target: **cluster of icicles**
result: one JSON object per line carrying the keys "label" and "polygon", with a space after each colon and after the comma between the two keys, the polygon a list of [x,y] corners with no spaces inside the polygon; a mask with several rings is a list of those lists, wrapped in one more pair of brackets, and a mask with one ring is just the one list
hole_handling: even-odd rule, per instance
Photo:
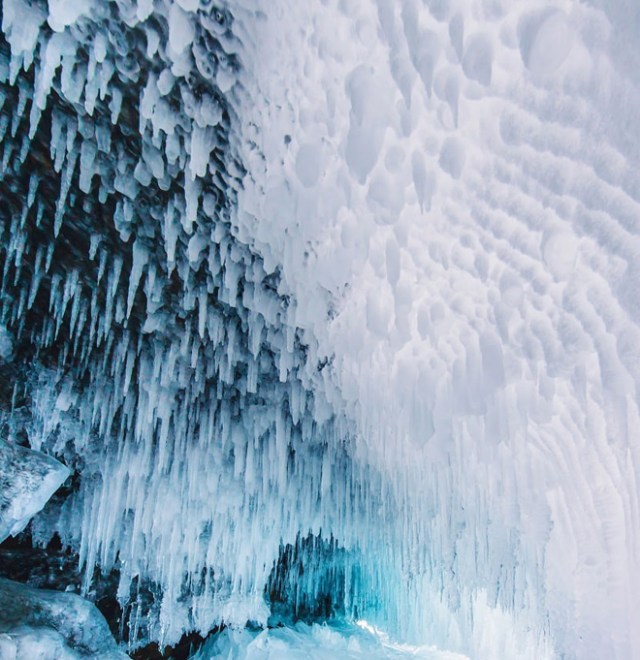
{"label": "cluster of icicles", "polygon": [[[228,9],[203,1],[48,3],[7,0],[2,4],[4,41],[0,57],[0,140],[3,192],[1,321],[13,334],[17,346],[41,365],[24,383],[15,383],[14,401],[30,400],[29,444],[59,457],[76,470],[75,488],[65,500],[51,505],[33,525],[34,538],[45,544],[54,533],[79,554],[88,592],[95,569],[120,571],[120,602],[136,601],[136,588],[151,586],[158,596],[155,606],[142,612],[130,637],[172,643],[186,630],[208,631],[220,623],[266,622],[265,586],[284,544],[311,533],[336,538],[355,555],[366,520],[376,519],[381,539],[384,520],[392,511],[381,511],[382,487],[377,477],[348,458],[349,425],[335,417],[323,394],[326,363],[311,364],[306,355],[311,337],[301,335],[292,322],[293,301],[280,290],[276,264],[267,264],[233,223],[233,203],[243,172],[233,152],[233,97],[237,92],[240,48]],[[356,572],[341,571],[342,608],[363,610]],[[366,591],[383,592],[385,575],[372,575]],[[306,585],[295,598],[313,598],[312,570]]]}

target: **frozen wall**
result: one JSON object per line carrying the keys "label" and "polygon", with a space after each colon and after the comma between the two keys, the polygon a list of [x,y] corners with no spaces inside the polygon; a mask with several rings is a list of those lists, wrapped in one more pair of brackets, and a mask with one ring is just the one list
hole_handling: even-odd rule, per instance
{"label": "frozen wall", "polygon": [[256,54],[249,59],[265,101],[241,117],[257,127],[267,164],[247,166],[252,182],[239,194],[239,208],[260,219],[262,235],[276,255],[301,308],[314,286],[331,291],[338,300],[336,316],[313,324],[320,351],[333,356],[332,369],[349,417],[358,420],[358,451],[396,483],[408,519],[404,531],[409,572],[420,584],[409,618],[418,629],[455,638],[448,612],[439,620],[424,593],[436,593],[454,612],[462,643],[484,656],[523,657],[500,647],[500,610],[543,622],[558,652],[571,657],[628,657],[640,653],[633,621],[638,604],[638,341],[638,121],[629,114],[638,101],[635,42],[622,39],[637,13],[611,2],[601,9],[578,3],[460,2],[377,2],[295,5],[271,12],[256,31]]}
{"label": "frozen wall", "polygon": [[263,590],[283,544],[310,533],[335,538],[353,567],[344,571],[345,614],[369,619],[398,636],[481,657],[632,657],[640,652],[634,621],[640,598],[638,387],[640,377],[638,125],[637,49],[629,28],[636,13],[621,3],[378,0],[311,2],[241,0],[225,6],[190,0],[170,2],[3,2],[2,187],[8,203],[3,213],[2,322],[44,367],[32,380],[30,444],[62,456],[79,473],[79,487],[58,510],[51,510],[34,528],[44,542],[56,529],[80,554],[89,582],[94,566],[121,570],[120,598],[145,579],[164,595],[147,635],[170,643],[186,628],[207,632],[216,622],[266,621]]}

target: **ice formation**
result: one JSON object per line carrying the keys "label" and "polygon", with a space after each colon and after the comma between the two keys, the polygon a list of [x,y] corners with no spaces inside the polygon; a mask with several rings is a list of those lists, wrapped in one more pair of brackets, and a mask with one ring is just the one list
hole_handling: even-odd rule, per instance
{"label": "ice formation", "polygon": [[42,509],[51,496],[69,476],[70,470],[58,461],[49,456],[18,445],[11,445],[0,438],[0,542],[10,535],[14,536],[23,530],[33,516]]}
{"label": "ice formation", "polygon": [[119,650],[104,618],[94,605],[75,594],[36,589],[14,582],[0,578],[0,656],[5,660],[74,660],[82,658],[91,658],[95,660],[123,660],[129,656]]}
{"label": "ice formation", "polygon": [[215,658],[234,660],[296,660],[302,658],[306,660],[370,660],[374,657],[389,660],[399,660],[413,658],[419,660],[467,660],[467,657],[425,646],[420,647],[395,643],[364,621],[360,621],[355,624],[323,625],[298,623],[294,626],[257,631],[227,629],[212,637],[192,656],[190,660],[208,660]]}
{"label": "ice formation", "polygon": [[634,623],[640,604],[640,450],[639,157],[637,12],[631,4],[569,0],[233,0],[3,0],[0,54],[0,349],[14,380],[3,420],[8,443],[28,442],[74,469],[74,488],[33,521],[32,534],[43,545],[55,534],[79,555],[88,592],[96,569],[120,572],[119,600],[134,604],[143,585],[157,595],[157,605],[132,617],[132,638],[174,643],[185,630],[206,633],[218,625],[266,624],[279,598],[295,613],[313,610],[324,593],[329,614],[368,620],[400,639],[485,658],[640,657],[640,633]]}

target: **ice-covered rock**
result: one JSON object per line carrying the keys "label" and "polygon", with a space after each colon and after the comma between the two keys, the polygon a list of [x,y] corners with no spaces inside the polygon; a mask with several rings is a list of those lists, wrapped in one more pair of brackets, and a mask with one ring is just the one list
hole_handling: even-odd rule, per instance
{"label": "ice-covered rock", "polygon": [[63,636],[55,630],[48,628],[33,628],[26,626],[20,626],[8,632],[0,632],[0,653],[2,658],[6,660],[19,660],[23,658],[38,660],[76,660],[80,657],[88,657],[84,655],[78,655],[66,644]]}
{"label": "ice-covered rock", "polygon": [[14,536],[23,530],[33,516],[42,509],[52,495],[71,473],[68,467],[44,453],[10,443],[0,437],[0,542],[10,535]]}
{"label": "ice-covered rock", "polygon": [[9,660],[67,660],[85,658],[100,660],[125,660],[128,656],[119,650],[103,616],[93,604],[75,594],[33,588],[16,582],[0,578],[0,657]]}

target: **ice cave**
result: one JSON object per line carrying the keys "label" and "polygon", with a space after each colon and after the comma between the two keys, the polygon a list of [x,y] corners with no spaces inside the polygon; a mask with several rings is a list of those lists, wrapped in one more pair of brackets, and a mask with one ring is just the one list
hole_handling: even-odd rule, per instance
{"label": "ice cave", "polygon": [[102,659],[247,660],[631,660],[640,659],[640,3],[636,0],[0,0],[0,658],[10,660]]}

